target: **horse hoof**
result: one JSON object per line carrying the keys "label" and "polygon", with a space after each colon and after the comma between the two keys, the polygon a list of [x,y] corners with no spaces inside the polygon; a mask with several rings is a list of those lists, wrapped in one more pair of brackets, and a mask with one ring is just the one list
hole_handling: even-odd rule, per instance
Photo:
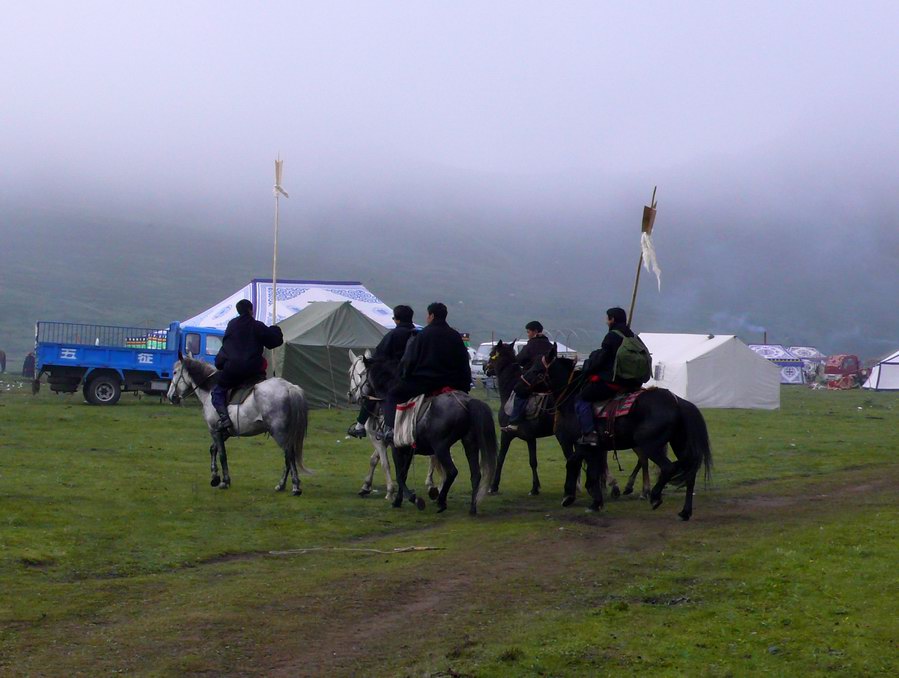
{"label": "horse hoof", "polygon": [[539,488],[532,488],[532,490],[527,494],[530,496],[537,496],[541,493],[540,492]]}
{"label": "horse hoof", "polygon": [[587,507],[586,511],[584,512],[591,513],[597,513],[601,511],[602,506],[595,503],[594,503]]}
{"label": "horse hoof", "polygon": [[394,500],[392,504],[392,508],[397,509],[403,508],[402,507],[402,503],[403,502]]}
{"label": "horse hoof", "polygon": [[431,500],[436,501],[439,495],[439,489],[436,487],[430,487],[428,490],[428,496]]}
{"label": "horse hoof", "polygon": [[654,510],[658,508],[662,503],[662,501],[661,496],[660,498],[651,500],[651,508]]}
{"label": "horse hoof", "polygon": [[219,486],[221,481],[220,476],[216,475],[213,475],[210,481],[210,485],[213,487],[217,487]]}
{"label": "horse hoof", "polygon": [[294,488],[292,491],[292,496],[300,496],[302,493],[302,489],[300,488]]}
{"label": "horse hoof", "polygon": [[616,499],[620,497],[621,496],[621,492],[618,486],[613,486],[610,493],[611,497]]}
{"label": "horse hoof", "polygon": [[626,496],[629,495],[631,495],[633,492],[633,488],[631,487],[626,487],[622,494]]}
{"label": "horse hoof", "polygon": [[472,506],[469,511],[469,515],[473,516],[477,515],[477,508],[473,506]]}
{"label": "horse hoof", "polygon": [[282,492],[285,488],[286,487],[282,484],[279,484],[275,486],[274,490],[277,492]]}
{"label": "horse hoof", "polygon": [[222,490],[226,490],[230,488],[230,483],[224,483],[224,482],[219,485],[218,484],[218,489]]}
{"label": "horse hoof", "polygon": [[684,521],[689,521],[691,517],[691,514],[683,511],[682,511],[677,515]]}
{"label": "horse hoof", "polygon": [[448,509],[446,503],[441,503],[443,504],[438,504],[437,513],[441,513]]}
{"label": "horse hoof", "polygon": [[492,487],[488,489],[487,494],[490,495],[499,495],[500,493],[499,488],[497,487]]}
{"label": "horse hoof", "polygon": [[358,496],[362,497],[366,497],[372,493],[372,492],[371,488],[363,488],[358,492]]}
{"label": "horse hoof", "polygon": [[571,505],[575,502],[575,497],[572,495],[565,495],[562,500],[561,504],[563,507],[567,507]]}
{"label": "horse hoof", "polygon": [[423,498],[419,497],[418,496],[415,500],[415,504],[416,508],[420,511],[424,510],[426,506],[426,504]]}

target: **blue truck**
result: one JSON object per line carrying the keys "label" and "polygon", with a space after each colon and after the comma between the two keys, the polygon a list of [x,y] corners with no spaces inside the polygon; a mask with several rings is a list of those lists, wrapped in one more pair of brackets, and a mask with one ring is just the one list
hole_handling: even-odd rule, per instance
{"label": "blue truck", "polygon": [[165,330],[41,321],[36,324],[35,339],[35,385],[39,389],[41,377],[45,374],[50,390],[59,393],[73,393],[81,388],[86,402],[95,405],[115,405],[124,390],[156,395],[164,394],[168,389],[174,365],[180,352],[212,363],[222,343],[223,332],[216,329],[180,326],[176,321]]}

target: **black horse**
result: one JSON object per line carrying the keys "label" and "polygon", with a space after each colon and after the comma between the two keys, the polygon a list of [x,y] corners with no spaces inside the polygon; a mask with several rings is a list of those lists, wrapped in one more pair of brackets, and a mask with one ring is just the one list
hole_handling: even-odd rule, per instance
{"label": "black horse", "polygon": [[[450,452],[452,445],[461,440],[469,464],[472,492],[469,512],[474,515],[492,480],[496,469],[496,452],[497,444],[491,409],[486,403],[462,392],[455,391],[434,397],[428,410],[417,425],[415,446],[392,447],[395,473],[399,488],[392,506],[399,509],[404,498],[412,502],[421,510],[425,504],[407,485],[408,474],[414,455],[433,455],[444,479],[436,498],[439,513],[446,510],[448,493],[458,473]],[[364,363],[370,371],[369,377],[376,392],[386,392],[396,380],[396,366],[378,361]]]}
{"label": "black horse", "polygon": [[[593,499],[591,509],[598,510],[603,506],[603,479],[607,471],[607,454],[609,450],[635,448],[639,455],[654,462],[660,469],[659,477],[650,494],[651,507],[655,510],[662,502],[662,490],[668,482],[683,483],[686,489],[685,503],[679,515],[684,520],[689,520],[692,514],[692,505],[695,480],[700,467],[704,465],[706,482],[711,478],[712,457],[707,428],[701,413],[696,406],[665,389],[650,388],[637,399],[630,412],[615,420],[614,439],[603,438],[598,446],[576,445],[575,452],[567,461],[563,506],[570,506],[575,500],[576,483],[583,462],[586,462],[586,488]],[[559,410],[562,419],[577,425],[573,399],[567,396],[573,382],[574,361],[558,357],[555,346],[543,361],[537,361],[524,377],[532,383],[542,378],[547,380],[560,405]],[[669,443],[676,457],[676,462],[668,459],[666,450]]]}
{"label": "black horse", "polygon": [[[539,495],[541,487],[537,469],[537,439],[555,435],[561,447],[566,461],[574,452],[575,442],[580,434],[577,426],[562,426],[556,431],[554,408],[542,410],[536,419],[524,419],[519,422],[517,431],[502,431],[497,466],[490,493],[498,493],[504,461],[512,441],[517,437],[527,444],[532,477],[532,486],[529,495]],[[486,376],[496,376],[501,401],[501,405],[498,415],[499,425],[504,428],[509,422],[509,417],[505,412],[506,403],[513,395],[513,389],[519,382],[522,375],[520,366],[515,360],[514,343],[505,343],[501,340],[492,348],[485,370]]]}

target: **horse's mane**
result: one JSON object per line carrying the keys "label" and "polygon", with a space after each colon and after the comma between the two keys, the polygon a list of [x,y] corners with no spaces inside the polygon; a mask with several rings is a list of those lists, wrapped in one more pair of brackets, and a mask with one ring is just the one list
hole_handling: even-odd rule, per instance
{"label": "horse's mane", "polygon": [[204,388],[209,387],[214,384],[214,380],[208,378],[217,371],[212,365],[204,361],[186,357],[181,359],[183,367],[195,385],[203,385]]}

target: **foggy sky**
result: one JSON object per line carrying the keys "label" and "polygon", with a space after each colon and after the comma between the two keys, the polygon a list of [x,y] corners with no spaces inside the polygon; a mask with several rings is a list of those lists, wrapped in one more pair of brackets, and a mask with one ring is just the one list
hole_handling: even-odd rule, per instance
{"label": "foggy sky", "polygon": [[[211,2],[145,3],[83,2],[17,3],[5,8],[0,35],[0,209],[32,207],[37,220],[84,214],[137,225],[153,219],[209,232],[270,235],[272,162],[278,152],[285,161],[282,221],[286,242],[327,244],[330,233],[368,238],[410,231],[439,243],[488,232],[512,234],[523,259],[562,243],[543,275],[610,289],[608,305],[626,302],[632,280],[641,206],[659,184],[657,240],[665,293],[647,300],[657,329],[700,330],[710,321],[734,332],[792,316],[799,327],[833,312],[836,335],[863,336],[865,318],[852,318],[859,294],[895,300],[899,281],[897,164],[899,107],[899,3],[751,2],[517,2],[373,2],[265,3]],[[895,311],[875,337],[885,352],[899,337]],[[763,313],[741,300],[740,289],[769,290]],[[584,267],[582,277],[571,276],[567,251]],[[514,258],[501,273],[514,285]],[[819,304],[824,295],[838,308]],[[832,265],[846,255],[849,266]]]}

